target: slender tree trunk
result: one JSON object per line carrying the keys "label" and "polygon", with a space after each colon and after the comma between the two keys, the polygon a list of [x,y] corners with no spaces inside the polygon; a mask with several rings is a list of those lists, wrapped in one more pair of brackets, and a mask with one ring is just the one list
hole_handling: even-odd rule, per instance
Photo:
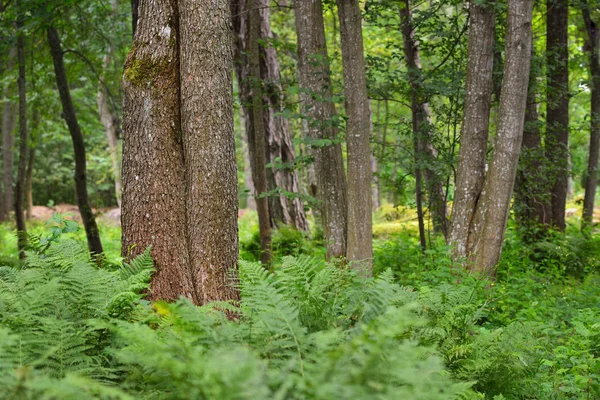
{"label": "slender tree trunk", "polygon": [[186,174],[187,200],[187,217],[190,261],[194,278],[203,304],[212,301],[239,301],[239,291],[232,278],[237,272],[239,250],[237,218],[238,210],[238,189],[234,131],[232,78],[233,68],[233,50],[230,7],[227,0],[180,0],[180,47],[181,126]]}
{"label": "slender tree trunk", "polygon": [[536,90],[537,92],[536,76],[532,61],[529,81],[523,137],[521,152],[514,190],[514,207],[516,220],[521,227],[525,228],[523,240],[535,239],[536,225],[550,223],[545,219],[544,208],[544,197],[549,189],[545,186],[546,176],[543,160],[544,158],[542,146],[540,124],[537,108]]}
{"label": "slender tree trunk", "polygon": [[36,148],[34,147],[30,147],[27,162],[27,168],[25,186],[26,215],[26,219],[29,220],[32,218],[33,200],[32,182],[33,172],[35,164]]}
{"label": "slender tree trunk", "polygon": [[478,240],[475,262],[471,267],[473,271],[491,277],[495,276],[495,267],[500,257],[508,218],[513,187],[515,180],[523,134],[524,121],[527,98],[527,91],[530,68],[532,37],[532,18],[533,0],[508,0],[507,30],[503,86],[500,101],[496,144],[487,175],[484,190],[485,196],[479,206],[483,207],[484,221]]}
{"label": "slender tree trunk", "polygon": [[547,207],[546,214],[551,216],[552,225],[561,230],[565,230],[565,211],[569,172],[568,164],[569,154],[569,96],[568,35],[568,0],[546,0],[547,12],[547,28],[546,43],[547,65],[547,105],[546,138],[546,154],[553,171],[553,182],[551,202]]}
{"label": "slender tree trunk", "polygon": [[[271,45],[261,45],[259,49],[260,53],[260,78],[263,82],[262,100],[263,104],[262,116],[265,133],[267,162],[275,165],[267,169],[267,187],[269,192],[280,188],[283,192],[299,193],[298,172],[288,167],[281,168],[281,164],[292,164],[296,157],[288,120],[275,114],[283,111],[285,99],[281,82],[281,74],[276,51]],[[235,36],[235,67],[240,89],[240,98],[246,117],[246,127],[250,152],[254,155],[254,121],[251,109],[252,100],[250,94],[253,83],[250,74],[248,54],[249,42],[249,14],[247,0],[230,0]],[[279,222],[290,225],[300,230],[308,230],[308,224],[302,201],[298,198],[291,198],[283,194],[269,196],[268,200],[271,226],[275,228]],[[257,6],[259,13],[259,39],[265,41],[272,39],[273,35],[270,25],[270,15],[269,0],[258,0]],[[254,160],[250,163],[254,170]]]}
{"label": "slender tree trunk", "polygon": [[132,20],[132,36],[135,37],[136,30],[138,22],[139,16],[139,4],[140,0],[131,0]]}
{"label": "slender tree trunk", "polygon": [[140,17],[132,48],[127,58],[123,80],[124,93],[123,114],[123,153],[122,234],[122,254],[124,258],[131,259],[144,251],[147,247],[152,246],[152,256],[155,263],[156,271],[152,278],[150,300],[177,300],[181,295],[199,304],[200,299],[196,292],[196,283],[192,276],[188,250],[188,243],[185,184],[185,170],[181,128],[178,37],[179,33],[178,13],[174,2],[167,0],[154,1],[143,1],[139,9]]}
{"label": "slender tree trunk", "polygon": [[328,257],[346,256],[347,240],[347,188],[341,148],[338,138],[338,132],[334,119],[336,114],[335,106],[331,101],[332,91],[324,28],[321,0],[295,0],[295,21],[298,44],[298,76],[299,86],[307,92],[300,95],[302,111],[307,120],[307,130],[309,141],[329,141],[331,144],[321,145],[313,144],[309,146],[314,159],[314,166],[317,183],[317,191],[316,196],[319,201],[325,241]]}
{"label": "slender tree trunk", "polygon": [[260,69],[260,54],[259,50],[260,30],[260,0],[250,0],[248,4],[249,12],[249,38],[248,45],[251,85],[251,111],[253,116],[254,150],[254,169],[253,178],[256,194],[256,200],[259,223],[261,250],[261,261],[265,267],[270,265],[272,253],[271,244],[271,229],[269,217],[269,203],[267,197],[260,197],[267,192],[266,151],[265,145],[266,139],[265,128],[263,118],[263,103],[262,98],[263,90]]}
{"label": "slender tree trunk", "polygon": [[21,16],[18,16],[16,25],[17,29],[17,43],[16,41],[19,74],[18,79],[19,103],[19,154],[17,178],[15,190],[15,203],[14,203],[18,241],[19,259],[25,259],[25,249],[27,245],[27,232],[24,211],[24,200],[28,142],[27,119],[26,81],[25,60],[25,48],[22,28]]}
{"label": "slender tree trunk", "polygon": [[[11,103],[8,99],[11,93],[12,85],[7,85],[4,89],[3,114],[2,125],[2,144],[3,166],[4,205],[3,212],[7,219],[13,208],[14,203],[13,198],[13,152],[14,138],[13,133],[16,123],[16,109],[15,104]],[[14,67],[16,56],[16,48],[12,47],[9,51],[7,65],[6,71],[10,71]]]}
{"label": "slender tree trunk", "polygon": [[479,229],[474,224],[475,216],[478,202],[484,185],[487,143],[489,128],[490,104],[493,87],[494,24],[495,18],[493,5],[481,4],[477,1],[470,1],[470,18],[466,88],[462,134],[455,188],[455,192],[449,241],[452,246],[455,258],[464,258],[470,253],[468,246],[470,233]]}
{"label": "slender tree trunk", "polygon": [[413,125],[415,140],[421,142],[414,147],[420,151],[415,155],[416,165],[424,165],[423,169],[418,167],[425,179],[425,183],[429,197],[429,207],[433,220],[434,230],[447,238],[448,228],[445,193],[443,185],[443,180],[436,172],[432,165],[437,157],[437,151],[433,146],[431,140],[432,135],[431,128],[431,112],[428,103],[423,100],[423,90],[421,82],[421,66],[418,43],[414,38],[414,30],[412,26],[411,0],[405,0],[400,12],[402,23],[403,45],[412,90],[411,97],[411,105],[413,116]]}
{"label": "slender tree trunk", "polygon": [[255,193],[256,193],[252,176],[252,170],[251,165],[252,165],[248,139],[248,131],[246,122],[247,118],[244,111],[245,107],[241,107],[240,112],[241,124],[243,132],[242,135],[244,163],[244,183],[247,190],[249,194],[247,198],[247,208],[253,210],[257,210],[256,204]]}
{"label": "slender tree trunk", "polygon": [[369,100],[367,92],[366,77],[362,33],[361,12],[358,0],[337,0],[340,28],[343,68],[345,104],[347,117],[346,130],[348,169],[347,203],[348,207],[347,226],[347,259],[350,263],[354,263],[354,267],[366,275],[372,275],[372,204],[371,189],[372,177],[370,144],[371,132],[371,126]]}
{"label": "slender tree trunk", "polygon": [[75,157],[75,172],[74,176],[78,206],[86,233],[89,251],[96,256],[100,256],[103,251],[99,233],[94,214],[89,203],[87,191],[86,164],[86,154],[84,141],[72,102],[63,60],[63,53],[58,33],[54,27],[50,26],[47,30],[47,37],[53,60],[57,86],[59,92],[63,110],[63,116],[68,126],[71,136],[73,144]]}
{"label": "slender tree trunk", "polygon": [[591,128],[588,163],[587,173],[585,179],[585,191],[583,211],[582,229],[592,226],[595,199],[598,177],[599,145],[600,139],[600,35],[598,31],[598,26],[591,18],[589,7],[586,1],[582,7],[582,11],[588,35],[589,60],[592,84],[591,95]]}

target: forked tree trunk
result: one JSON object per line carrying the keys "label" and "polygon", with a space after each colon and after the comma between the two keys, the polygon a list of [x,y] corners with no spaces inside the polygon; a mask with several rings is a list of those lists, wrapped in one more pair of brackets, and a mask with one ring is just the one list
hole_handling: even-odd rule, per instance
{"label": "forked tree trunk", "polygon": [[429,196],[428,207],[431,213],[435,232],[440,233],[446,238],[448,234],[448,225],[446,209],[446,200],[442,177],[435,170],[433,164],[437,157],[437,151],[432,144],[431,115],[429,104],[423,100],[423,94],[419,45],[414,37],[414,33],[410,0],[404,0],[400,13],[402,22],[403,46],[405,58],[407,64],[409,80],[411,85],[411,104],[413,119],[414,140],[420,142],[414,146],[418,151],[415,155],[415,164],[425,166],[422,168],[416,167],[425,179],[425,185]]}
{"label": "forked tree trunk", "polygon": [[[296,157],[288,120],[276,114],[283,111],[285,98],[280,81],[281,75],[276,50],[267,42],[274,37],[270,25],[270,15],[269,0],[258,0],[257,7],[259,14],[259,39],[268,43],[260,45],[260,78],[263,82],[262,100],[263,104],[262,116],[265,133],[267,162],[275,165],[267,169],[267,185],[268,191],[280,189],[286,192],[299,193],[298,172],[288,167],[282,168],[281,164],[292,164]],[[249,19],[248,0],[231,0],[232,19],[235,36],[235,68],[240,90],[240,98],[245,116],[245,128],[249,146],[250,154],[254,154],[254,121],[251,106],[252,100],[250,94],[253,82],[250,78],[249,59]],[[308,230],[308,224],[302,201],[298,198],[291,198],[283,194],[268,197],[271,226],[275,227],[280,223],[287,224],[301,230]],[[255,168],[253,158],[250,167]]]}
{"label": "forked tree trunk", "polygon": [[17,49],[18,67],[19,72],[18,77],[19,105],[19,155],[17,177],[15,189],[15,213],[18,242],[19,258],[24,260],[25,256],[25,249],[27,245],[27,232],[24,211],[24,202],[27,156],[28,142],[27,119],[26,81],[25,58],[25,49],[21,16],[19,15],[16,22],[17,32],[17,40],[16,45]]}
{"label": "forked tree trunk", "polygon": [[266,136],[263,115],[263,103],[262,99],[263,91],[260,69],[260,54],[259,50],[260,28],[260,17],[259,8],[261,3],[257,0],[249,0],[248,4],[249,12],[249,30],[248,35],[249,69],[251,81],[250,95],[251,101],[251,111],[253,118],[253,135],[254,151],[250,154],[254,156],[253,180],[256,193],[256,201],[259,224],[259,230],[261,250],[260,259],[264,266],[269,266],[272,254],[271,243],[271,228],[269,216],[269,205],[268,198],[260,195],[267,193],[266,152],[265,144]]}
{"label": "forked tree trunk", "polygon": [[496,143],[486,178],[484,190],[485,196],[477,207],[482,207],[483,225],[476,245],[474,263],[470,267],[473,271],[493,278],[496,271],[495,267],[500,257],[509,213],[511,197],[517,169],[523,133],[531,55],[532,35],[532,18],[533,0],[508,0],[507,29],[503,86],[500,99],[498,125]]}
{"label": "forked tree trunk", "polygon": [[[320,0],[295,0],[295,22],[298,44],[298,82],[303,91],[300,96],[301,109],[306,121],[308,139],[312,142],[309,150],[314,157],[314,167],[317,184],[316,197],[320,204],[320,212],[328,258],[346,256],[347,240],[347,188],[341,148],[338,138],[338,131],[334,119],[336,113],[335,106],[331,101],[332,91],[324,28],[322,4]],[[328,142],[323,145],[315,142]]]}
{"label": "forked tree trunk", "polygon": [[72,140],[74,150],[75,162],[75,168],[74,177],[78,206],[87,237],[88,247],[92,255],[99,256],[103,253],[100,237],[94,214],[89,203],[87,189],[86,166],[86,153],[84,140],[77,119],[74,107],[72,102],[63,60],[63,53],[58,33],[54,27],[51,26],[47,28],[47,37],[53,59],[56,81],[62,105],[63,117],[67,123]]}
{"label": "forked tree trunk", "polygon": [[552,186],[550,203],[546,207],[546,214],[550,215],[552,225],[561,230],[565,230],[565,211],[569,174],[569,99],[568,30],[568,0],[546,0],[547,14],[546,54],[547,58],[547,107],[546,130],[546,156],[550,165],[552,165]]}
{"label": "forked tree trunk", "polygon": [[582,230],[593,225],[593,215],[598,176],[598,171],[600,132],[600,35],[598,31],[598,26],[591,18],[589,7],[586,1],[582,7],[582,11],[588,36],[588,46],[591,77],[592,82],[591,89],[591,128],[588,163],[587,172],[585,180],[585,192],[583,210]]}
{"label": "forked tree trunk", "polygon": [[[11,94],[12,89],[12,85],[6,85],[4,89],[3,113],[2,126],[2,145],[3,167],[3,179],[4,197],[3,206],[4,204],[3,214],[7,219],[14,206],[13,193],[13,152],[14,138],[13,133],[16,123],[16,109],[15,104],[11,103],[8,99]],[[9,50],[6,71],[10,71],[14,67],[16,56],[16,48],[14,47]]]}
{"label": "forked tree trunk", "polygon": [[189,260],[185,185],[185,170],[181,129],[180,100],[179,54],[177,43],[179,24],[175,2],[166,0],[152,2],[144,0],[139,9],[140,15],[132,49],[127,58],[123,80],[124,93],[123,114],[123,142],[122,243],[122,254],[125,259],[131,259],[144,251],[147,247],[152,246],[152,254],[156,270],[151,282],[150,300],[177,300],[181,295],[197,303],[201,301],[196,292],[196,283],[193,279]]}
{"label": "forked tree trunk", "polygon": [[347,247],[346,258],[361,274],[372,275],[372,203],[371,190],[372,178],[370,145],[371,129],[369,100],[367,92],[366,75],[362,34],[361,12],[358,0],[337,0],[340,28],[343,68],[345,105],[347,117],[346,126],[346,135],[348,168],[347,205],[348,209],[347,222]]}
{"label": "forked tree trunk", "polygon": [[475,230],[474,222],[477,206],[485,180],[486,154],[489,128],[490,105],[493,86],[493,79],[494,33],[495,15],[493,5],[483,4],[475,0],[470,1],[470,18],[467,71],[466,82],[466,94],[460,147],[449,241],[453,248],[453,254],[455,258],[460,259],[466,257],[470,251],[468,247],[470,233]]}

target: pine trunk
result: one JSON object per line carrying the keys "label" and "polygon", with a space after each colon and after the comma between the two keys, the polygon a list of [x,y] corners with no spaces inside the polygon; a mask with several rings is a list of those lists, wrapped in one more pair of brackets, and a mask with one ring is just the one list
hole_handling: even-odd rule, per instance
{"label": "pine trunk", "polygon": [[306,128],[308,139],[311,143],[309,150],[314,158],[314,168],[317,185],[315,194],[319,203],[325,242],[328,258],[346,256],[347,242],[347,188],[341,147],[338,137],[338,130],[334,119],[336,115],[335,105],[331,102],[332,91],[324,28],[322,4],[320,0],[296,0],[295,5],[295,21],[298,44],[298,84],[304,92],[300,95],[301,109],[306,119]]}
{"label": "pine trunk", "polygon": [[[13,152],[14,138],[13,133],[16,123],[16,109],[15,104],[11,103],[8,99],[11,94],[12,89],[12,85],[7,85],[4,89],[3,114],[2,125],[2,141],[3,173],[4,204],[3,214],[7,219],[14,207],[13,192],[13,162],[14,164]],[[6,70],[9,71],[14,67],[16,56],[16,48],[14,47],[9,50]]]}
{"label": "pine trunk", "polygon": [[454,258],[461,259],[470,254],[469,243],[470,233],[477,229],[475,215],[485,180],[485,172],[486,156],[489,127],[490,105],[493,86],[494,31],[495,17],[493,5],[482,4],[475,0],[470,1],[470,19],[466,87],[466,93],[462,131],[451,223],[449,241],[453,248]]}

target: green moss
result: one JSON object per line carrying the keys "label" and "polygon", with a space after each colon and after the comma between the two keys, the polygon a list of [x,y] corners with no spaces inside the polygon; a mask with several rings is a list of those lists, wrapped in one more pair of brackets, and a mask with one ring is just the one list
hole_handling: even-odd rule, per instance
{"label": "green moss", "polygon": [[162,75],[166,75],[170,71],[171,65],[167,60],[163,59],[155,60],[149,55],[144,56],[140,58],[135,57],[135,52],[126,63],[124,74],[125,79],[134,85],[142,85]]}

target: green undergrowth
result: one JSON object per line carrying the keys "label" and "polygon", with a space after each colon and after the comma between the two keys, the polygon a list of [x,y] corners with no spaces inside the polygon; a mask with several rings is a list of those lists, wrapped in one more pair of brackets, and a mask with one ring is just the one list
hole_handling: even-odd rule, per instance
{"label": "green undergrowth", "polygon": [[252,261],[240,261],[240,304],[216,303],[198,307],[183,299],[173,303],[144,301],[153,265],[147,252],[128,265],[108,260],[101,267],[89,257],[84,240],[76,237],[75,226],[58,217],[41,233],[30,237],[31,248],[24,264],[8,263],[0,269],[0,398],[27,399],[250,399],[600,399],[600,283],[597,239],[587,239],[572,231],[550,235],[534,244],[523,245],[515,231],[509,231],[496,282],[480,281],[462,272],[451,260],[441,240],[432,238],[431,248],[422,255],[416,238],[407,230],[375,241],[374,278],[358,278],[353,271],[323,262],[320,243],[303,234],[283,232],[294,240],[281,240],[271,272]]}

